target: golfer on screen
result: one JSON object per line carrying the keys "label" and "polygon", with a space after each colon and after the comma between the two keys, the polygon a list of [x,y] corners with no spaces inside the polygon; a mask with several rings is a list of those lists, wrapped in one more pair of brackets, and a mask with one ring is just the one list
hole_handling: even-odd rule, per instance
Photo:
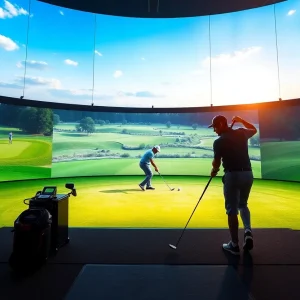
{"label": "golfer on screen", "polygon": [[9,143],[12,144],[12,141],[13,135],[11,131],[9,134]]}
{"label": "golfer on screen", "polygon": [[244,227],[244,240],[243,247],[245,251],[253,249],[253,239],[251,227],[250,211],[247,204],[249,195],[253,184],[253,175],[248,150],[248,139],[257,134],[257,129],[251,124],[236,115],[231,121],[243,124],[245,128],[239,128],[235,130],[231,129],[227,123],[227,119],[223,116],[219,115],[213,118],[212,123],[208,128],[213,128],[216,133],[220,137],[215,140],[213,145],[214,157],[212,164],[211,177],[215,177],[219,170],[221,163],[221,158],[224,171],[224,175],[222,179],[226,213],[228,216],[228,224],[231,236],[231,240],[228,244],[223,244],[223,249],[238,256],[240,252],[239,246],[238,229],[238,217],[239,211]]}
{"label": "golfer on screen", "polygon": [[154,157],[157,152],[160,152],[160,146],[156,146],[151,149],[147,150],[142,157],[139,164],[140,167],[144,172],[146,176],[146,177],[143,182],[139,184],[139,186],[144,192],[145,190],[145,184],[147,190],[154,190],[155,188],[151,186],[151,179],[153,175],[153,174],[150,168],[150,162],[154,168],[156,172],[160,172],[159,171],[156,165],[153,160]]}

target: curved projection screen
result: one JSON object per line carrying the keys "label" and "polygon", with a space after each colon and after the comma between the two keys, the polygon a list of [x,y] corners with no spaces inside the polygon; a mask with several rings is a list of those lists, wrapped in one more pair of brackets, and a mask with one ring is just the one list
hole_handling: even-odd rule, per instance
{"label": "curved projection screen", "polygon": [[0,8],[0,95],[42,101],[95,105],[100,106],[133,107],[190,107],[227,105],[241,103],[252,103],[298,98],[300,94],[300,0],[292,0],[256,9],[207,17],[202,17],[175,19],[151,19],[127,18],[99,15],[67,9],[32,0],[1,0]]}
{"label": "curved projection screen", "polygon": [[[249,140],[249,154],[255,178],[300,181],[299,167],[300,133],[300,102],[298,106],[289,106],[282,104],[282,108],[273,108],[261,110],[257,109],[233,111],[227,110],[215,112],[171,113],[99,112],[52,109],[0,104],[0,181],[6,181],[39,178],[47,178],[106,175],[144,175],[138,166],[141,155],[148,149],[157,144],[161,145],[161,151],[156,158],[161,172],[165,175],[200,175],[209,176],[213,157],[212,145],[217,136],[212,129],[207,128],[215,114],[223,114],[230,120],[235,114],[256,125],[258,133]],[[237,123],[234,128],[241,127]],[[220,171],[219,176],[224,173]]]}

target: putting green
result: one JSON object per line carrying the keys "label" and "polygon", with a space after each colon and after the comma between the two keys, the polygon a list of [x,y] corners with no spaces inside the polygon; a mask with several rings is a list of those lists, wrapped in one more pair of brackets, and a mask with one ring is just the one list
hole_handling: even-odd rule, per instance
{"label": "putting green", "polygon": [[0,158],[3,159],[12,158],[20,156],[24,150],[30,146],[32,144],[28,141],[15,141],[11,144],[10,145],[7,141],[1,140],[0,141]]}
{"label": "putting green", "polygon": [[31,139],[28,138],[24,139],[17,138],[19,139],[14,140],[12,144],[2,143],[4,141],[0,141],[1,145],[0,156],[0,165],[13,166],[42,166],[51,164],[52,157],[52,153],[51,140],[47,141],[43,140]]}
{"label": "putting green", "polygon": [[0,181],[20,180],[24,179],[45,178],[49,178],[51,175],[52,151],[52,138],[43,136],[33,135],[15,135],[12,144],[8,144],[8,139],[0,139]]}
{"label": "putting green", "polygon": [[[54,179],[25,181],[18,182],[0,183],[0,226],[13,226],[13,222],[22,211],[28,207],[23,204],[23,199],[35,195],[36,191],[40,190],[47,185],[57,185],[59,194],[65,192],[64,184],[71,181],[76,185],[78,196],[70,198],[69,217],[69,227],[155,228],[183,228],[194,208],[208,181],[208,177],[185,176],[164,176],[165,181],[172,187],[181,187],[181,191],[170,191],[158,174],[153,179],[153,185],[157,190],[144,192],[139,189],[138,184],[144,177],[138,176],[122,176]],[[300,229],[300,203],[299,198],[300,190],[299,183],[272,181],[255,180],[249,202],[253,228],[283,228]],[[221,178],[214,178],[209,186],[190,223],[188,228],[227,228],[227,218],[225,214]]]}

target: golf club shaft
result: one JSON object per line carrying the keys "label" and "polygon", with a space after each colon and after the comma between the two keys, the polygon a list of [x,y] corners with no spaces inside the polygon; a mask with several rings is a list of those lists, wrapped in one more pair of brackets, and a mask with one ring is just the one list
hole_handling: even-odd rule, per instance
{"label": "golf club shaft", "polygon": [[201,196],[190,217],[183,230],[179,239],[176,244],[176,248],[177,247],[182,237],[184,232],[192,217],[195,211],[203,196],[211,181],[213,177],[210,177],[210,178]]}
{"label": "golf club shaft", "polygon": [[160,173],[161,172],[158,172],[161,177],[170,190],[172,190],[164,179]]}
{"label": "golf club shaft", "polygon": [[[186,228],[190,221],[195,211],[203,196],[211,181],[213,177],[210,177],[210,178],[202,194],[191,215],[183,230],[182,231],[182,232],[175,246],[170,244],[170,246],[174,249],[176,249],[184,233]],[[231,124],[230,128],[232,128],[235,123],[235,121]]]}

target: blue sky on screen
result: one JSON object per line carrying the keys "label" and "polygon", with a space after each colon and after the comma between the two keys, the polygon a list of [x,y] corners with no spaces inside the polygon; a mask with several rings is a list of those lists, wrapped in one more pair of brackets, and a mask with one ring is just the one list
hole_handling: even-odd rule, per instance
{"label": "blue sky on screen", "polygon": [[[27,44],[27,63],[25,82],[25,99],[82,104],[90,104],[92,100],[92,91],[94,82],[94,105],[143,107],[206,106],[212,102],[216,105],[270,101],[277,100],[280,96],[284,99],[298,98],[300,94],[300,0],[290,0],[276,5],[279,57],[280,91],[278,81],[274,13],[274,5],[246,11],[211,16],[211,36],[212,90],[210,84],[209,17],[203,17],[172,19],[142,19],[114,17],[81,12],[50,5],[33,0],[0,0],[0,95],[16,97],[20,97],[23,93],[25,69],[24,65]],[[27,28],[29,24],[27,43]]]}

